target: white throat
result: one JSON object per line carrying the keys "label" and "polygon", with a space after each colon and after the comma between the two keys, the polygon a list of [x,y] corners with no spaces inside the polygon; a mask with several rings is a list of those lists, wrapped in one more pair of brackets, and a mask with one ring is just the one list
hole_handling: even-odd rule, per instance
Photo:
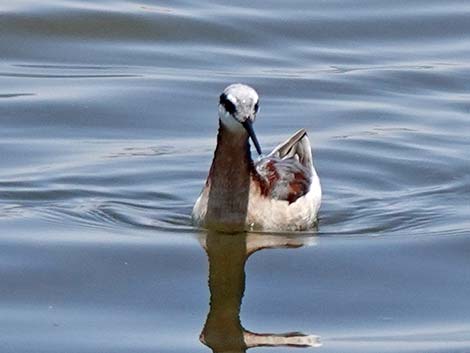
{"label": "white throat", "polygon": [[218,113],[221,122],[229,131],[239,133],[245,133],[246,131],[242,125],[241,123],[240,123],[227,112],[223,107],[219,105],[219,115]]}

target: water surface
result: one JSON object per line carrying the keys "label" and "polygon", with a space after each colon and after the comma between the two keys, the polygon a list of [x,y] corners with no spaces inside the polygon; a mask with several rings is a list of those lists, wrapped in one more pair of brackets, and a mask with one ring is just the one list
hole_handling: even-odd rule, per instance
{"label": "water surface", "polygon": [[[466,1],[236,1],[229,4],[219,1],[126,1],[0,1],[0,263],[0,351],[9,352],[204,352],[245,351],[244,333],[278,344],[284,339],[322,346],[313,348],[278,347],[262,348],[267,352],[470,352],[470,137],[470,4]],[[217,236],[196,230],[190,223],[190,211],[206,177],[215,144],[217,96],[232,81],[253,85],[261,95],[261,109],[255,127],[265,151],[301,127],[308,129],[324,193],[319,230],[300,234]]]}

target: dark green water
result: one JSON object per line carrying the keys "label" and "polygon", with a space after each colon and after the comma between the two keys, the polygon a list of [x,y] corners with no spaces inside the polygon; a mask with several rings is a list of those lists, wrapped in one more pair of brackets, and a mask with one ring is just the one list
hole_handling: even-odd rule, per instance
{"label": "dark green water", "polygon": [[[466,1],[238,1],[234,2],[184,1],[0,1],[0,353],[211,352],[243,352],[248,334],[300,332],[319,337],[321,348],[272,347],[249,350],[271,352],[470,352],[470,3]],[[301,127],[308,129],[324,193],[319,231],[306,234],[223,236],[200,232],[190,225],[190,212],[210,165],[217,127],[217,98],[223,88],[234,81],[253,85],[261,95],[261,109],[255,127],[265,151]],[[281,336],[255,336],[265,343]]]}

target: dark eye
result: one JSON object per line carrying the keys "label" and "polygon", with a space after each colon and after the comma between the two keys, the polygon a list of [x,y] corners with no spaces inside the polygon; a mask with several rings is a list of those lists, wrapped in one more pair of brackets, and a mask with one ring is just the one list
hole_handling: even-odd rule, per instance
{"label": "dark eye", "polygon": [[236,107],[235,106],[227,97],[223,92],[220,97],[219,103],[224,106],[225,110],[231,114],[233,115],[236,111]]}
{"label": "dark eye", "polygon": [[258,112],[259,108],[259,102],[257,102],[254,106],[254,110],[255,114]]}

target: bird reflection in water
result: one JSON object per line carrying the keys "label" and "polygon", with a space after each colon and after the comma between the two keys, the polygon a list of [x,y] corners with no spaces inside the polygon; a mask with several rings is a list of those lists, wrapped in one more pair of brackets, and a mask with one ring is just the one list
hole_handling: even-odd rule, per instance
{"label": "bird reflection in water", "polygon": [[208,256],[209,264],[210,309],[204,327],[200,336],[200,341],[209,347],[216,353],[225,353],[246,352],[249,348],[266,346],[315,347],[320,345],[318,337],[297,332],[278,334],[251,332],[243,328],[240,318],[241,303],[245,288],[245,265],[249,256],[262,249],[277,248],[297,248],[313,242],[312,238],[304,237],[293,237],[277,235],[255,234],[240,234],[234,235],[211,232],[201,236],[200,241]]}

